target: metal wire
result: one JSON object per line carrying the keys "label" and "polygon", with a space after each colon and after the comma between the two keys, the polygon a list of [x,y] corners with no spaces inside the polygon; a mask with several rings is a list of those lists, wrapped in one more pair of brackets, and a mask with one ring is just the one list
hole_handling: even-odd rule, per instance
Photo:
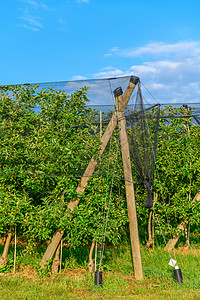
{"label": "metal wire", "polygon": [[147,91],[151,96],[157,103],[158,105],[159,103],[156,99],[151,93],[145,85],[140,81],[140,82],[142,85]]}
{"label": "metal wire", "polygon": [[100,272],[103,257],[105,246],[105,238],[107,230],[108,221],[110,209],[111,199],[113,187],[115,175],[116,166],[117,162],[118,155],[119,143],[119,139],[118,141],[117,150],[116,152],[115,163],[113,171],[112,181],[111,184],[109,200],[108,205],[106,220],[104,218],[104,223],[103,225],[101,245],[100,255],[99,270]]}

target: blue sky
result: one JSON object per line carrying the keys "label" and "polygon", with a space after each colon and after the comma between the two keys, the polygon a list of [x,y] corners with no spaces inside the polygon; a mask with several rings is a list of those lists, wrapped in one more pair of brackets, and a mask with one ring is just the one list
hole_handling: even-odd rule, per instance
{"label": "blue sky", "polygon": [[0,35],[0,84],[47,82],[65,80],[122,76],[132,74],[138,76],[159,102],[200,102],[200,35],[200,20],[199,16],[200,6],[200,1],[172,0],[165,1],[159,0],[128,1],[84,0],[9,0],[1,2]]}

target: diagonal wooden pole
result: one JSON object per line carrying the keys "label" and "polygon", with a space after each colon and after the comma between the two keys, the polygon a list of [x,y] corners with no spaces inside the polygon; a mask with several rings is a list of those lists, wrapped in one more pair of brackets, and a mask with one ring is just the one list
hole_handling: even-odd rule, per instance
{"label": "diagonal wooden pole", "polygon": [[[42,267],[46,264],[48,259],[49,261],[53,256],[63,236],[64,232],[64,230],[62,230],[58,229],[54,235],[44,254],[40,263],[41,268]],[[115,111],[103,135],[101,139],[101,147],[99,153],[101,155],[102,155],[112,135],[117,124],[117,115],[116,111]],[[87,167],[84,173],[76,190],[77,194],[82,193],[83,193],[87,185],[88,181],[91,177],[94,171],[97,164],[97,160],[94,159],[96,158],[92,158]],[[135,76],[131,76],[130,81],[126,89],[123,97],[124,105],[126,107],[134,90],[139,80],[139,78]],[[69,208],[72,212],[79,202],[79,201],[78,197],[75,201],[71,201],[68,205],[68,210]]]}
{"label": "diagonal wooden pole", "polygon": [[125,115],[125,109],[126,107],[124,102],[122,89],[119,86],[114,92],[116,103],[118,118],[119,131],[121,146],[124,174],[126,193],[127,206],[128,210],[129,224],[131,244],[133,260],[134,268],[134,274],[136,280],[142,280],[143,278],[142,262],[141,257],[139,238],[137,218],[135,200],[132,173],[130,154],[128,138],[127,131]]}

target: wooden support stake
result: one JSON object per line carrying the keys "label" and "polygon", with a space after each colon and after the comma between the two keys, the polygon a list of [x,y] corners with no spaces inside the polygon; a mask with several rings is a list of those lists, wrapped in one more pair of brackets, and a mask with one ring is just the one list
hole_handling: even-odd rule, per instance
{"label": "wooden support stake", "polygon": [[123,93],[121,88],[117,88],[114,92],[117,108],[118,119],[119,131],[121,146],[123,164],[125,184],[126,190],[126,195],[128,212],[129,222],[130,235],[132,251],[135,279],[138,280],[143,280],[143,274],[141,256],[139,239],[138,228],[135,200],[133,182],[131,164],[129,146],[127,131],[126,125],[125,112],[125,105],[123,97]]}
{"label": "wooden support stake", "polygon": [[100,141],[102,137],[102,112],[100,109]]}
{"label": "wooden support stake", "polygon": [[15,227],[15,237],[14,252],[14,262],[13,273],[15,273],[16,267],[16,254],[17,242],[16,238],[17,240],[16,229],[16,224]]}
{"label": "wooden support stake", "polygon": [[62,262],[63,250],[63,239],[61,239],[61,243],[60,256],[60,268],[59,272],[61,273],[62,266]]}
{"label": "wooden support stake", "polygon": [[10,226],[10,228],[8,234],[6,238],[6,240],[2,256],[0,258],[0,267],[7,264],[8,260],[7,256],[11,240],[12,236],[12,230]]}
{"label": "wooden support stake", "polygon": [[97,244],[97,240],[95,243],[95,272],[97,270],[96,266],[97,260],[97,246],[98,248]]}

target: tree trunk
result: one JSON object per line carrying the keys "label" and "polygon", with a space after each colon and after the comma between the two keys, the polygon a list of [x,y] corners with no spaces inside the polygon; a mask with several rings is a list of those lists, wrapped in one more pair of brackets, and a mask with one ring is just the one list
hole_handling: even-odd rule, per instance
{"label": "tree trunk", "polygon": [[[178,234],[174,235],[174,237],[170,239],[165,247],[165,249],[168,249],[170,251],[174,248],[180,237],[181,236],[180,233],[176,233]],[[177,230],[184,231],[188,223],[188,221],[184,222],[186,221],[181,222],[177,227]]]}
{"label": "tree trunk", "polygon": [[153,244],[152,233],[151,225],[152,221],[152,217],[153,211],[151,210],[149,211],[148,226],[148,240],[145,246],[147,248],[148,248]]}
{"label": "tree trunk", "polygon": [[[41,268],[42,267],[46,264],[47,260],[52,259],[53,256],[63,236],[64,232],[64,230],[62,230],[58,229],[54,235],[44,254],[40,263]],[[102,137],[101,142],[101,147],[99,153],[101,155],[102,155],[112,135],[117,124],[117,114],[115,111]],[[83,193],[87,185],[88,181],[91,177],[94,171],[97,164],[97,162],[94,157],[93,157],[87,167],[76,190],[77,194],[79,193]],[[130,98],[136,86],[139,78],[132,76],[123,97],[125,106],[127,105]],[[68,204],[68,208],[72,212],[74,208],[78,205],[80,199],[76,199],[78,200],[72,201]]]}
{"label": "tree trunk", "polygon": [[[154,193],[153,210],[149,210],[148,227],[148,240],[145,246],[147,248],[149,248],[153,243],[153,250],[154,248],[154,209],[155,201],[157,201],[158,195],[155,191]],[[153,220],[152,222],[152,218],[153,216]],[[153,226],[152,224],[153,221]]]}
{"label": "tree trunk", "polygon": [[94,268],[94,264],[92,259],[93,249],[94,251],[95,242],[92,242],[89,255],[89,265],[88,263],[89,272],[92,272]]}
{"label": "tree trunk", "polygon": [[4,247],[4,250],[2,256],[0,258],[0,267],[1,267],[7,264],[8,260],[7,256],[9,248],[10,243],[12,236],[12,232],[11,227],[10,227],[6,240]]}
{"label": "tree trunk", "polygon": [[[165,247],[165,249],[168,249],[170,251],[174,248],[180,237],[180,233],[177,233],[174,237],[170,239]],[[177,226],[177,230],[179,230],[184,231],[187,226],[189,222],[190,221],[183,221]],[[196,201],[199,201],[200,199],[200,190],[196,195],[192,201],[192,203]]]}
{"label": "tree trunk", "polygon": [[51,260],[61,240],[63,236],[64,232],[64,230],[62,230],[58,229],[54,235],[50,243],[47,248],[46,252],[44,254],[40,263],[40,266],[43,267],[44,267],[47,261],[47,260]]}

